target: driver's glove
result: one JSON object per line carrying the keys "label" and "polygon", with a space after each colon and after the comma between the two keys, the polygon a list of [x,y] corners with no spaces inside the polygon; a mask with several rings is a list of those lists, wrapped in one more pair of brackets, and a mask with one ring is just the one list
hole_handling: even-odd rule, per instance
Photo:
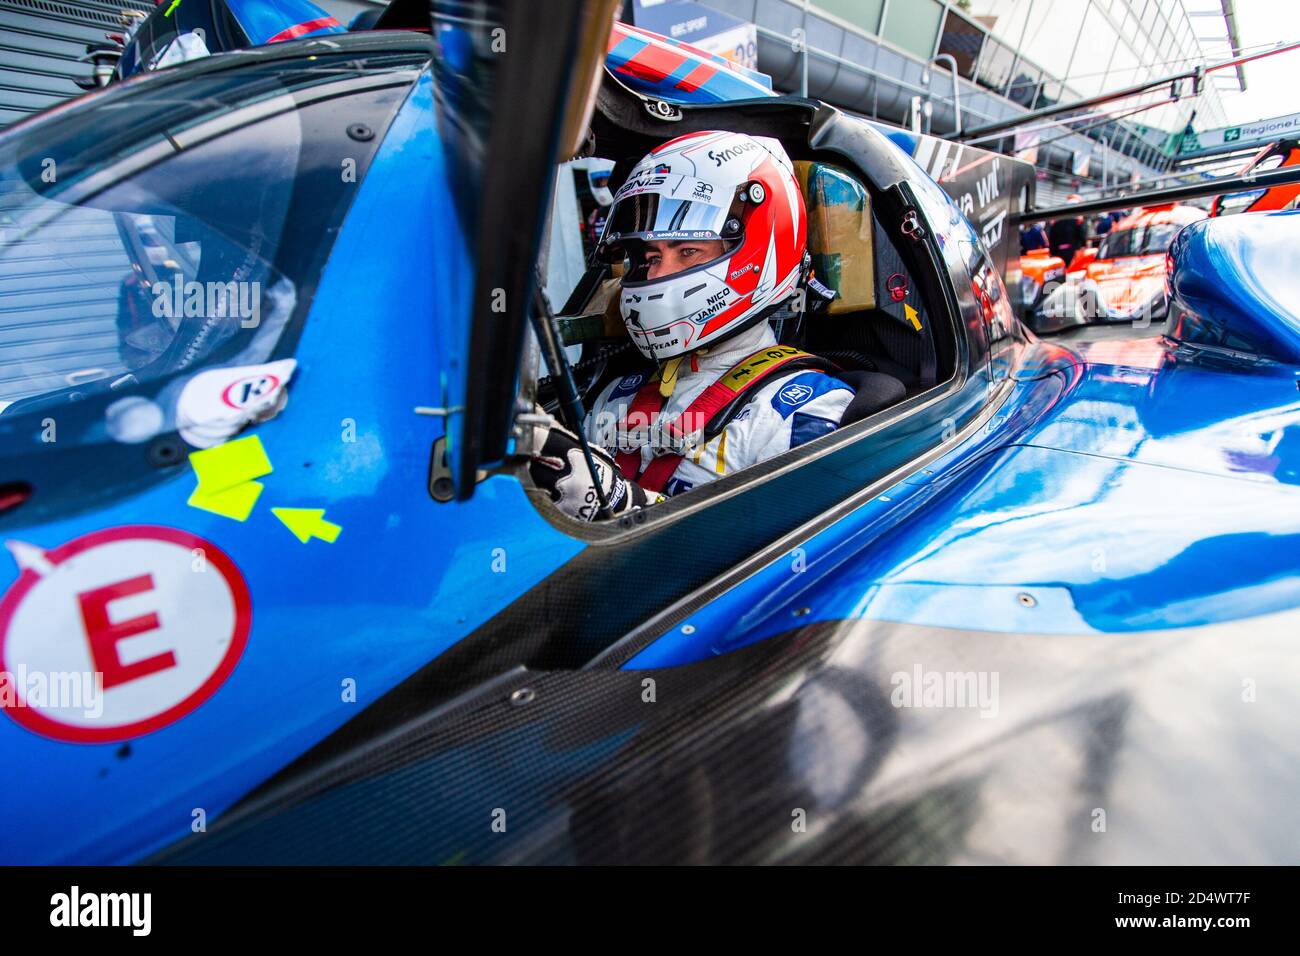
{"label": "driver's glove", "polygon": [[[529,458],[529,476],[537,487],[546,491],[563,512],[584,521],[591,521],[599,516],[600,503],[580,443],[572,433],[552,421],[547,429],[539,453]],[[618,516],[663,500],[663,496],[647,492],[623,476],[612,458],[601,448],[592,445],[591,451],[601,488],[605,494],[612,516]]]}

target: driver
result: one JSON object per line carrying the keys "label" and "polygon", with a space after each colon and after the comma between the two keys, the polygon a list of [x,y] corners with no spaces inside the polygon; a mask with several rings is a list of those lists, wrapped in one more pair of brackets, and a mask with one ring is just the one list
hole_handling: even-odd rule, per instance
{"label": "driver", "polygon": [[[835,430],[854,394],[825,361],[778,342],[767,319],[797,296],[800,308],[809,279],[804,201],[787,154],[777,140],[715,131],[688,134],[662,145],[641,160],[616,195],[596,255],[626,261],[619,308],[632,342],[657,367],[612,381],[601,391],[585,421],[601,485],[615,515],[743,469]],[[567,513],[588,520],[597,515],[595,490],[576,438],[558,426],[548,429],[541,452],[530,464],[530,477]],[[814,291],[831,294],[813,280]]]}

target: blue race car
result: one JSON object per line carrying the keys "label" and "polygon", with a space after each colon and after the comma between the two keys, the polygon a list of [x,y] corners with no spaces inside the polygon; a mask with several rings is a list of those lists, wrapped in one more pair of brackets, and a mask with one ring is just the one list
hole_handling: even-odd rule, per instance
{"label": "blue race car", "polygon": [[[933,141],[879,128],[815,101],[765,95],[694,103],[722,62],[627,31],[613,39],[585,3],[496,4],[497,21],[446,19],[428,36],[387,30],[303,39],[202,58],[114,85],[0,134],[0,433],[6,468],[0,478],[0,752],[16,781],[1,797],[3,862],[1296,862],[1296,672],[1291,643],[1300,615],[1300,330],[1287,260],[1300,219],[1290,212],[1195,223],[1173,245],[1171,336],[1067,348],[1039,341],[1018,322],[991,240],[1017,231],[1000,213],[966,215],[926,172],[944,165]],[[528,478],[538,407],[562,415],[569,380],[580,398],[643,367],[603,316],[613,275],[595,264],[571,281],[556,279],[580,215],[559,201],[573,155],[612,161],[614,189],[647,151],[688,132],[720,129],[776,137],[798,164],[809,212],[809,252],[835,297],[821,310],[783,318],[783,342],[900,383],[893,400],[855,404],[835,432],[616,521],[584,523],[564,516]]]}
{"label": "blue race car", "polygon": [[316,37],[345,32],[345,27],[323,9],[307,0],[155,0],[154,9],[147,15],[138,13],[125,34],[111,36],[109,41],[89,44],[85,58],[93,64],[92,74],[79,82],[84,89],[91,89],[147,71],[165,68],[209,55],[305,37]]}
{"label": "blue race car", "polygon": [[124,33],[106,35],[106,40],[90,43],[83,59],[92,65],[91,73],[75,81],[84,89],[90,90],[148,71],[165,68],[213,54],[308,37],[321,37],[353,30],[386,29],[429,30],[429,12],[427,0],[397,0],[356,14],[346,25],[309,0],[155,0],[152,13],[125,9],[121,15],[128,26]]}

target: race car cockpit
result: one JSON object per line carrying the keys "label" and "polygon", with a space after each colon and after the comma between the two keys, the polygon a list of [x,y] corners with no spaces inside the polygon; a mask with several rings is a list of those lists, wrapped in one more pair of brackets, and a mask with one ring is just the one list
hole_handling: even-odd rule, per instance
{"label": "race car cockpit", "polygon": [[[800,291],[766,318],[784,354],[777,361],[793,360],[829,373],[854,391],[837,424],[841,428],[860,422],[934,387],[953,373],[953,334],[945,328],[937,333],[923,294],[900,247],[876,214],[873,200],[862,180],[843,164],[809,156],[792,161],[807,217],[807,278]],[[632,261],[602,261],[595,255],[578,258],[584,247],[571,240],[587,222],[604,211],[596,193],[582,188],[589,164],[614,165],[609,186],[617,194],[640,156],[602,154],[604,159],[579,159],[559,176],[543,276],[548,292],[560,302],[555,319],[569,367],[559,375],[571,374],[583,409],[587,411],[614,379],[639,382],[656,376],[656,363],[644,358],[629,337],[620,308],[620,289],[635,265]],[[706,444],[746,411],[759,392],[757,376],[700,424]],[[538,383],[537,399],[547,411],[564,420],[558,378],[547,362]]]}

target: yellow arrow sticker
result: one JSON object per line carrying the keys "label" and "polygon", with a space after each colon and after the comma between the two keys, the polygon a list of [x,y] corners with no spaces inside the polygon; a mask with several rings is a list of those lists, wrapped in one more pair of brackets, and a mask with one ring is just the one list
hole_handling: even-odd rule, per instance
{"label": "yellow arrow sticker", "polygon": [[338,537],[342,529],[340,525],[324,520],[325,509],[283,508],[272,508],[272,513],[303,543],[307,543],[313,536],[332,544]]}
{"label": "yellow arrow sticker", "polygon": [[915,330],[920,331],[922,327],[917,310],[908,303],[904,303],[904,309],[906,317],[913,326]]}

